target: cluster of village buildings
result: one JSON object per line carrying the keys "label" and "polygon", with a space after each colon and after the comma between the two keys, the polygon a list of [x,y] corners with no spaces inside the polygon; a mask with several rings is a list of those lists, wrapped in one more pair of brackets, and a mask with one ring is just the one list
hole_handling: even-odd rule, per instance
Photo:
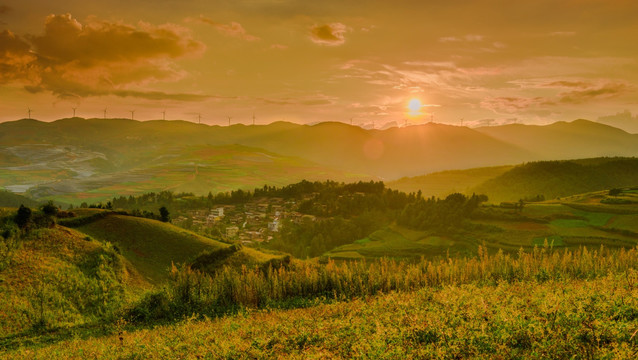
{"label": "cluster of village buildings", "polygon": [[281,198],[263,198],[240,205],[216,205],[210,208],[190,210],[173,219],[172,224],[198,231],[216,229],[227,242],[239,242],[246,245],[270,241],[280,229],[284,219],[297,223],[308,219],[314,221],[316,217],[297,212],[297,203],[291,200],[287,201]]}

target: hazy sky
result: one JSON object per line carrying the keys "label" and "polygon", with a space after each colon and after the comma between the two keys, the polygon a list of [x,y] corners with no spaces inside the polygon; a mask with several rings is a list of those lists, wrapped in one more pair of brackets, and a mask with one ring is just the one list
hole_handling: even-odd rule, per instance
{"label": "hazy sky", "polygon": [[[443,123],[473,125],[492,120],[494,124],[510,122],[541,123],[580,118],[592,119],[625,110],[638,112],[638,0],[449,0],[443,1],[255,0],[201,1],[189,0],[0,0],[0,122],[26,117],[29,106],[35,119],[48,120],[71,116],[73,107],[81,117],[102,117],[106,107],[107,117],[130,117],[133,109],[137,120],[161,119],[165,110],[167,119],[198,120],[210,124],[227,124],[229,115],[233,122],[251,123],[254,112],[257,123],[285,120],[306,123],[327,120],[380,125],[390,121],[417,123],[432,120]],[[420,115],[410,115],[408,105],[413,97],[421,101]]]}

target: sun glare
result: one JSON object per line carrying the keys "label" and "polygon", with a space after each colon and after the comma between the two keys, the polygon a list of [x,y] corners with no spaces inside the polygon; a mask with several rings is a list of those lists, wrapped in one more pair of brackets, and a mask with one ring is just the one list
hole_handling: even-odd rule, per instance
{"label": "sun glare", "polygon": [[421,101],[418,99],[414,98],[409,101],[408,108],[409,109],[411,113],[419,113],[422,107]]}

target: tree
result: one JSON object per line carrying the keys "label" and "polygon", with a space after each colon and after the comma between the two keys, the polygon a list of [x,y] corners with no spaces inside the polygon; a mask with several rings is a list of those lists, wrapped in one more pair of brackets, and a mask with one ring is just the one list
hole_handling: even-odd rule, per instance
{"label": "tree", "polygon": [[612,188],[614,189],[610,189],[608,195],[611,196],[617,196],[621,194],[622,192],[622,190],[618,188]]}
{"label": "tree", "polygon": [[163,206],[159,209],[160,215],[160,220],[163,222],[169,222],[170,220],[170,218],[168,209],[164,206]]}
{"label": "tree", "polygon": [[53,202],[54,201],[49,201],[48,203],[42,206],[42,210],[44,214],[50,217],[58,215],[59,209]]}
{"label": "tree", "polygon": [[14,221],[18,226],[18,227],[22,229],[26,229],[32,219],[32,212],[30,208],[26,207],[23,205],[21,205],[14,219]]}

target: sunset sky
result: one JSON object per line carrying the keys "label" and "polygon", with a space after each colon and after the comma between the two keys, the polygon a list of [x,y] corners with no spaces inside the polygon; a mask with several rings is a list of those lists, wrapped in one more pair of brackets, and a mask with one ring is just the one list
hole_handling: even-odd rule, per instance
{"label": "sunset sky", "polygon": [[27,117],[27,108],[32,108],[32,118],[48,121],[72,116],[74,107],[80,117],[115,117],[131,117],[130,109],[138,120],[161,119],[165,110],[167,119],[198,121],[198,113],[203,123],[225,125],[230,121],[250,124],[254,113],[258,124],[281,120],[303,123],[338,121],[357,124],[418,123],[429,121],[469,125],[510,123],[543,124],[559,120],[592,119],[626,110],[638,113],[638,2],[634,0],[508,0],[445,1],[251,0],[206,1],[184,0],[20,0],[0,0],[0,122]]}

